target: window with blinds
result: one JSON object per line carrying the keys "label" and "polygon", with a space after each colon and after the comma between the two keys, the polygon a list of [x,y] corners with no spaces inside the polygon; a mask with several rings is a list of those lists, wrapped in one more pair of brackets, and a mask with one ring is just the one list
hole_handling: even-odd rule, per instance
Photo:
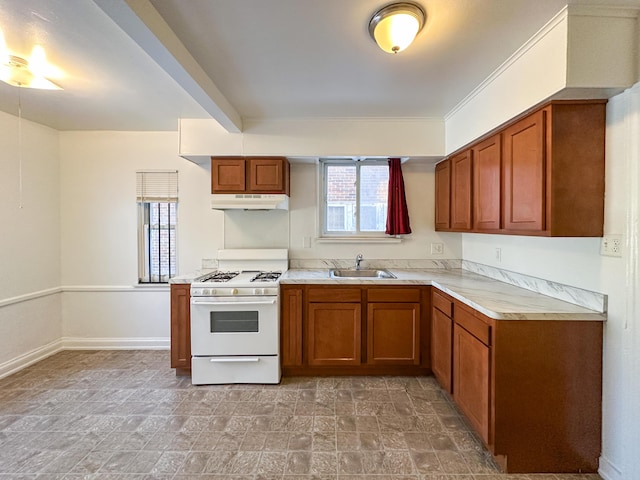
{"label": "window with blinds", "polygon": [[178,171],[136,171],[136,191],[138,210],[138,261],[139,283],[165,283],[177,273],[176,227],[177,221],[178,184]]}

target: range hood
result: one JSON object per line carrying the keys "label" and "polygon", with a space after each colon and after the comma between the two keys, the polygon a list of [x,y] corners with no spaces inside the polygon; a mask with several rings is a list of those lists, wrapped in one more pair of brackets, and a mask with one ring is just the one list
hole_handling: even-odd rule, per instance
{"label": "range hood", "polygon": [[241,193],[237,194],[211,194],[211,205],[212,209],[225,210],[288,210],[289,199],[287,195],[283,194],[250,194]]}

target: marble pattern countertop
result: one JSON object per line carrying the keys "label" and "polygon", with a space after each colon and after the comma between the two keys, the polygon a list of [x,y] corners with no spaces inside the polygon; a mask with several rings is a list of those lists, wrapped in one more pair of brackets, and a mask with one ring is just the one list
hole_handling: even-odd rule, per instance
{"label": "marble pattern countertop", "polygon": [[422,269],[386,269],[398,277],[394,279],[332,279],[327,268],[322,269],[291,269],[284,273],[280,280],[280,284],[346,284],[369,285],[377,284],[396,285],[431,285],[491,318],[499,320],[583,320],[606,321],[606,313],[583,307],[539,293],[459,268],[449,269],[444,268]]}

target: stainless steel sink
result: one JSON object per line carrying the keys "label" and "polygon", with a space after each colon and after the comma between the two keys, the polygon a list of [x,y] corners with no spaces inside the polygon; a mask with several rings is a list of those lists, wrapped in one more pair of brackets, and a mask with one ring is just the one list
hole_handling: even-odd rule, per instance
{"label": "stainless steel sink", "polygon": [[330,278],[380,278],[384,279],[391,278],[395,278],[397,277],[387,270],[381,269],[358,269],[360,270],[352,269],[330,269]]}

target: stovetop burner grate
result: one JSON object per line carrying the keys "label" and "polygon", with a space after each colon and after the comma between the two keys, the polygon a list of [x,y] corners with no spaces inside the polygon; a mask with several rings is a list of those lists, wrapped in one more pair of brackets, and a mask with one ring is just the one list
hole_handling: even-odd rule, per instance
{"label": "stovetop burner grate", "polygon": [[225,271],[216,271],[206,274],[196,279],[197,282],[226,282],[230,280],[239,275],[238,271],[229,272]]}
{"label": "stovetop burner grate", "polygon": [[268,272],[260,272],[255,276],[251,279],[251,282],[264,282],[275,281],[280,277],[281,273],[280,271],[272,271]]}

